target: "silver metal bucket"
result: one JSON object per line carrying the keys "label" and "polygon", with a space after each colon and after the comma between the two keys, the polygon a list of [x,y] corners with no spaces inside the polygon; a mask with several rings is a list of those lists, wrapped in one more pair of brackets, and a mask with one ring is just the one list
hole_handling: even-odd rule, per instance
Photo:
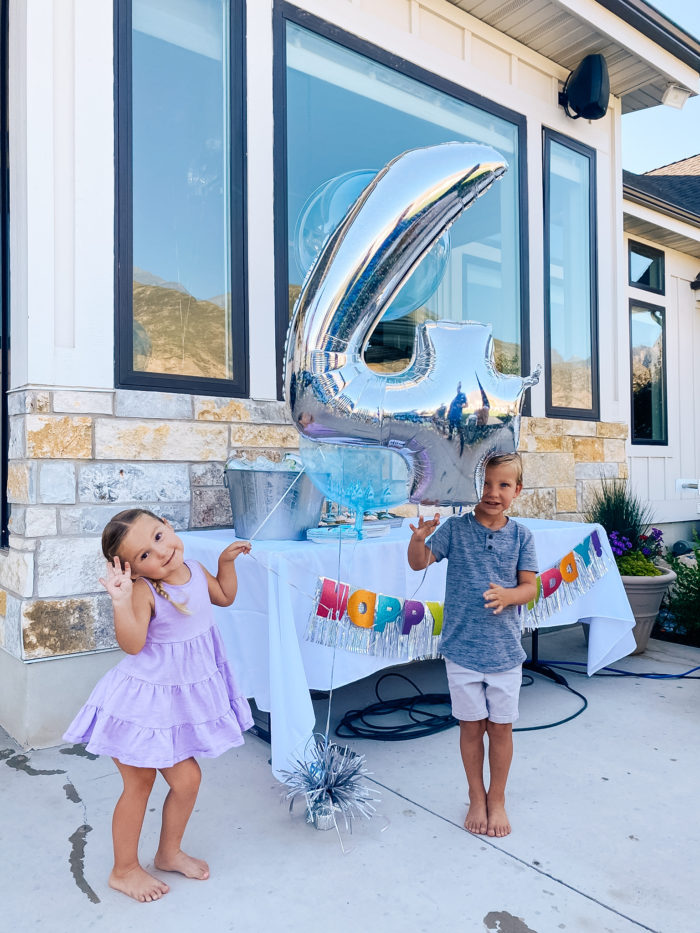
{"label": "silver metal bucket", "polygon": [[224,473],[224,483],[229,490],[235,533],[240,538],[254,538],[258,540],[279,539],[301,540],[305,538],[307,529],[318,525],[325,496],[313,483],[305,473],[290,471],[225,468]]}

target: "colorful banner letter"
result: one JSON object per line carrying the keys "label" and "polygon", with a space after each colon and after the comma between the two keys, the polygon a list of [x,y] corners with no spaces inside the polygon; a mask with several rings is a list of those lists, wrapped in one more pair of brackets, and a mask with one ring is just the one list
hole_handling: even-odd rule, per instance
{"label": "colorful banner letter", "polygon": [[316,612],[320,617],[341,619],[345,614],[348,600],[349,590],[349,584],[338,583],[332,579],[323,578],[322,583],[321,591]]}
{"label": "colorful banner letter", "polygon": [[363,589],[356,589],[351,595],[348,601],[347,608],[347,614],[354,625],[363,628],[372,628],[374,624],[374,619],[376,599],[376,594],[370,591]]}
{"label": "colorful banner letter", "polygon": [[395,621],[401,616],[402,612],[403,604],[401,600],[395,597],[380,594],[377,600],[374,629],[379,632],[383,632],[387,624]]}
{"label": "colorful banner letter", "polygon": [[402,631],[402,635],[408,635],[412,627],[419,624],[423,619],[425,615],[425,607],[423,603],[413,600],[406,600],[404,604],[404,619]]}

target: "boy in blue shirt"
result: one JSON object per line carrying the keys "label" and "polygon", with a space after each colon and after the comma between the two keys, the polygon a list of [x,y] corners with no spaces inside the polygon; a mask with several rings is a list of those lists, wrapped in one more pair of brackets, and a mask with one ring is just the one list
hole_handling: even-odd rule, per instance
{"label": "boy in blue shirt", "polygon": [[[431,521],[420,518],[417,526],[410,525],[413,532],[407,552],[411,568],[418,571],[437,561],[448,558],[441,651],[445,658],[453,713],[460,723],[460,749],[469,787],[469,807],[464,826],[473,833],[502,837],[511,831],[505,808],[505,789],[513,752],[512,724],[517,719],[523,652],[518,606],[535,599],[537,564],[533,536],[526,527],[508,518],[505,513],[522,489],[522,463],[517,453],[491,457],[486,463],[483,493],[473,513],[451,518],[435,532],[440,520],[438,513]],[[489,738],[490,785],[487,793],[483,774],[485,733]]]}

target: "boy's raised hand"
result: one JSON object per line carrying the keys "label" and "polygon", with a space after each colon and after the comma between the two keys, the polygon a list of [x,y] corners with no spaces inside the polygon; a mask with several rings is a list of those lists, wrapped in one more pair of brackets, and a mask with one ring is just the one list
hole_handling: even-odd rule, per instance
{"label": "boy's raised hand", "polygon": [[107,579],[99,578],[99,581],[107,591],[110,596],[115,603],[125,602],[131,599],[133,587],[129,562],[125,562],[123,570],[119,557],[115,555],[113,563],[107,563]]}
{"label": "boy's raised hand", "polygon": [[252,546],[250,542],[244,541],[235,541],[223,550],[219,557],[219,562],[235,561],[236,558],[242,554],[246,554],[250,553]]}
{"label": "boy's raised hand", "polygon": [[424,541],[430,536],[440,523],[440,518],[439,513],[435,513],[434,518],[429,520],[427,520],[420,516],[418,522],[418,526],[409,523],[410,528],[416,536]]}

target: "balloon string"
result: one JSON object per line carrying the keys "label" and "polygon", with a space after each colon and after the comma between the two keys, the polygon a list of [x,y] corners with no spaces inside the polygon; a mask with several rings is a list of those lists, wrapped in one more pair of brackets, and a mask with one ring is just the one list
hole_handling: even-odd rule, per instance
{"label": "balloon string", "polygon": [[424,569],[420,582],[411,597],[409,598],[414,599],[417,594],[422,587],[425,581],[427,575],[428,569],[430,565],[427,565]]}
{"label": "balloon string", "polygon": [[[245,556],[255,562],[268,572],[282,579],[282,575],[264,561],[256,557],[251,550],[251,552]],[[285,580],[286,584],[290,587],[295,589],[310,600],[314,599],[316,595],[309,592],[288,580]]]}
{"label": "balloon string", "polygon": [[[329,691],[326,724],[324,736],[327,747],[329,739],[330,727],[330,720],[334,687],[334,673],[338,638],[340,634],[339,617],[340,610],[337,598],[334,613],[336,617],[335,636],[333,644],[331,666]],[[342,532],[344,526],[338,526],[338,557],[336,577],[336,593],[340,593],[341,581],[342,546],[343,542]],[[359,539],[359,535],[354,540],[352,550],[350,554],[348,568],[348,579],[350,578],[352,565],[354,560],[355,553]],[[343,473],[343,484],[346,479]]]}
{"label": "balloon string", "polygon": [[[335,665],[339,628],[336,624],[335,637],[332,650],[330,681],[325,731],[324,735],[326,746],[328,742],[330,729],[330,720],[333,692],[334,671]],[[337,593],[340,589],[341,564],[342,554],[342,526],[338,526],[338,558],[336,579]],[[339,613],[338,599],[336,602],[334,613],[337,617]],[[339,621],[336,617],[336,623]]]}
{"label": "balloon string", "polygon": [[[282,496],[261,523],[256,529],[253,534],[249,536],[249,540],[253,541],[279,506],[284,500],[287,495],[293,488],[305,471],[303,467]],[[258,559],[251,551],[247,556],[264,568],[268,572],[282,579],[282,575],[263,561]],[[286,580],[287,585],[297,590],[308,598],[313,600],[314,596],[290,581]]]}
{"label": "balloon string", "polygon": [[[324,737],[327,743],[329,739],[331,707],[334,687],[334,671],[339,630],[336,626],[336,639],[333,645],[327,715]],[[338,526],[338,549],[337,582],[338,587],[340,586],[342,554],[342,534],[343,526]],[[282,580],[282,575],[264,561],[256,557],[252,551],[246,556],[253,560],[270,573]],[[284,582],[288,586],[295,589],[310,600],[314,600],[315,596],[286,578]],[[250,537],[250,541],[254,539],[270,516],[269,515]],[[353,562],[357,541],[354,541],[352,552],[350,556],[350,567]],[[275,509],[282,502],[284,495],[276,505]],[[294,486],[293,482],[288,488],[287,492]],[[338,613],[338,606],[334,612]],[[270,513],[274,512],[274,508]]]}
{"label": "balloon string", "polygon": [[302,467],[293,481],[288,487],[282,496],[255,531],[250,537],[250,540],[254,540],[264,526],[299,480],[305,471],[306,470]]}
{"label": "balloon string", "polygon": [[[266,571],[281,579],[282,575],[263,560],[259,558],[251,551],[246,557],[256,562]],[[292,582],[286,578],[286,585],[296,590],[310,600],[316,599],[316,593],[312,593]],[[409,599],[413,599],[421,589],[427,577],[428,567],[426,567],[419,583]],[[351,566],[354,559],[354,552],[357,545],[355,540],[353,548],[353,552],[350,557]],[[339,526],[339,551],[342,539],[341,536],[343,526]],[[338,569],[336,582],[340,586],[340,566]]]}
{"label": "balloon string", "polygon": [[[281,579],[282,575],[263,560],[259,558],[251,551],[246,557],[258,563],[263,569]],[[310,592],[287,579],[285,584],[296,590],[308,599],[313,600],[316,598],[316,594]],[[428,567],[426,567],[423,572],[420,582],[411,596],[410,599],[414,598],[422,587],[427,577]],[[354,541],[353,552],[350,557],[351,566],[354,559],[354,552],[358,541]],[[341,535],[343,526],[339,526],[339,552],[342,539]],[[338,569],[336,582],[340,585],[340,566]],[[252,541],[255,536],[251,536]]]}

